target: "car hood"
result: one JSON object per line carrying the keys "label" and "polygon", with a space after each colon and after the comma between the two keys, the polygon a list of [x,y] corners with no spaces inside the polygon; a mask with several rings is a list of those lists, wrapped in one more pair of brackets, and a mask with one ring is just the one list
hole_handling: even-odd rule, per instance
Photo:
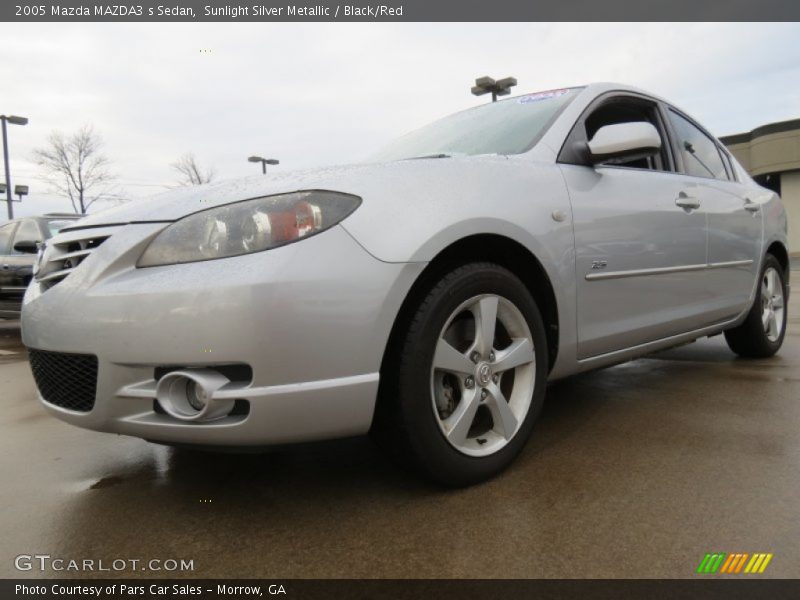
{"label": "car hood", "polygon": [[[555,210],[569,214],[569,202],[563,177],[557,165],[529,154],[523,155],[413,159],[388,163],[351,165],[293,172],[274,173],[214,184],[178,189],[87,217],[72,227],[78,228],[132,223],[171,222],[193,213],[229,203],[276,194],[305,190],[330,190],[362,197],[362,205],[340,224],[366,251],[384,262],[421,262],[429,260],[449,244],[471,235],[490,234],[505,236],[522,244],[545,262],[550,251],[546,245],[540,249],[536,236],[549,234],[554,222],[550,216]],[[571,224],[566,221],[559,224],[571,232]]]}
{"label": "car hood", "polygon": [[397,191],[405,189],[409,192],[437,180],[449,180],[448,172],[455,178],[464,177],[464,162],[475,163],[487,160],[506,161],[506,157],[461,157],[437,159],[415,159],[389,163],[348,165],[280,173],[272,173],[205,185],[184,187],[161,193],[144,200],[132,201],[123,205],[87,216],[69,227],[69,229],[107,225],[148,222],[170,222],[199,211],[230,203],[264,196],[303,190],[322,189],[358,195],[367,202],[379,197],[396,196],[384,193],[388,188]]}

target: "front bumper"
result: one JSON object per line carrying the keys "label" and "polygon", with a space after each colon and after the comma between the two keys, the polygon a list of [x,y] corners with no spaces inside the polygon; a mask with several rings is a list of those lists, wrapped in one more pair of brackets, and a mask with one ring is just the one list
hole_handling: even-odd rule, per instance
{"label": "front bumper", "polygon": [[[257,254],[197,263],[137,269],[134,264],[149,241],[165,226],[162,222],[121,226],[65,279],[49,289],[34,281],[25,295],[22,314],[22,341],[30,348],[53,352],[95,355],[98,361],[95,405],[87,413],[64,409],[41,399],[47,410],[64,421],[91,429],[128,435],[166,443],[236,446],[270,445],[361,434],[370,428],[376,396],[380,363],[395,316],[413,281],[424,267],[424,263],[384,263],[370,256],[340,225],[301,242]],[[181,421],[153,409],[157,367],[203,367],[236,364],[250,365],[253,381],[232,383],[216,393],[249,403],[249,413],[201,423]]]}

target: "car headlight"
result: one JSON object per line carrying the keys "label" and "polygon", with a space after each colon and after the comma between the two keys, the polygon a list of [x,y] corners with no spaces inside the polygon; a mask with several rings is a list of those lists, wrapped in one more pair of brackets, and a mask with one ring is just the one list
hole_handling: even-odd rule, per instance
{"label": "car headlight", "polygon": [[306,238],[334,226],[354,211],[362,203],[359,197],[331,191],[311,190],[270,196],[228,204],[192,214],[177,221],[160,232],[150,243],[137,263],[137,267],[145,267],[203,261],[260,252]]}

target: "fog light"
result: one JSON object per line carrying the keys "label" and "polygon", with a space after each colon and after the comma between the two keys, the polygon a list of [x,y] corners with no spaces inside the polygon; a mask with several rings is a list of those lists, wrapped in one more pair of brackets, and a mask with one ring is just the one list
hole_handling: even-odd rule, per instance
{"label": "fog light", "polygon": [[204,396],[202,388],[194,381],[188,381],[186,389],[187,401],[192,408],[199,412],[205,408],[207,401]]}
{"label": "fog light", "polygon": [[233,408],[235,401],[226,399],[214,399],[214,394],[221,388],[230,382],[228,378],[216,371],[209,369],[194,369],[182,371],[173,371],[161,377],[156,387],[156,399],[167,414],[178,419],[188,421],[209,421],[227,416]]}

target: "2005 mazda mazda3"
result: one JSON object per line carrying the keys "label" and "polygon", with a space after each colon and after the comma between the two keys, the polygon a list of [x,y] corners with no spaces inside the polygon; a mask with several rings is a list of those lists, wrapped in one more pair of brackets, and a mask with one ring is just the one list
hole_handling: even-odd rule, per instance
{"label": "2005 mazda mazda3", "polygon": [[23,301],[22,332],[43,405],[54,415],[77,426],[170,444],[212,447],[262,446],[372,433],[382,445],[432,479],[456,486],[483,480],[506,466],[526,443],[542,404],[547,382],[724,331],[731,350],[744,357],[767,357],[779,350],[785,333],[789,275],[785,211],[777,195],[754,182],[721,143],[687,114],[666,101],[624,85],[594,84],[515,97],[452,115],[397,140],[367,164],[284,174],[179,190],[92,216],[66,227],[40,250],[36,273]]}

